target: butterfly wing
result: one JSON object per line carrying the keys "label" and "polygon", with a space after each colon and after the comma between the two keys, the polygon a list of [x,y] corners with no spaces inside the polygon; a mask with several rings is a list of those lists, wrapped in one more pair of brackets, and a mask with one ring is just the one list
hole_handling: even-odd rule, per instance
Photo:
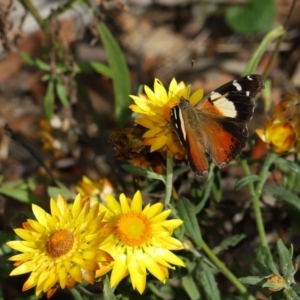
{"label": "butterfly wing", "polygon": [[188,101],[183,99],[185,102],[185,109],[179,106],[174,106],[171,110],[170,118],[173,129],[177,135],[181,144],[184,148],[191,168],[194,173],[199,176],[203,176],[207,174],[208,170],[208,162],[205,153],[205,141],[203,140],[203,136],[201,132],[195,128],[196,130],[190,125],[196,123],[192,121],[193,117],[195,121],[198,121],[194,118],[197,118],[196,111],[194,107],[190,105]]}
{"label": "butterfly wing", "polygon": [[205,98],[197,103],[195,107],[191,106],[187,99],[181,98],[180,104],[171,109],[171,122],[173,129],[176,133],[182,145],[186,150],[187,157],[190,165],[195,174],[199,176],[205,175],[208,170],[208,164],[204,153],[207,152],[218,167],[225,167],[229,162],[237,157],[245,146],[248,140],[248,131],[246,123],[252,118],[254,105],[251,98],[256,96],[264,88],[264,84],[261,76],[253,74],[228,83],[220,87],[211,93]]}
{"label": "butterfly wing", "polygon": [[202,101],[195,106],[198,111],[198,115],[202,128],[202,132],[205,137],[206,142],[206,151],[211,157],[217,166],[222,167],[227,166],[229,162],[239,156],[248,141],[248,131],[246,123],[252,118],[254,105],[250,97],[254,97],[265,87],[261,75],[249,75],[247,76],[230,82],[220,87],[211,93]]}

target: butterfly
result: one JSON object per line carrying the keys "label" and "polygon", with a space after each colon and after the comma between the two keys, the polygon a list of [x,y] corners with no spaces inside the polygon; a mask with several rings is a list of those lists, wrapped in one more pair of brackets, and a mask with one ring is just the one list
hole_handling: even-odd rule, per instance
{"label": "butterfly", "polygon": [[171,108],[170,113],[170,119],[173,130],[177,135],[180,142],[185,149],[187,158],[192,171],[198,176],[203,177],[208,173],[208,162],[205,152],[209,155],[215,164],[220,168],[226,167],[231,161],[240,155],[248,140],[249,135],[247,125],[253,115],[254,109],[254,104],[251,99],[264,89],[264,82],[261,75],[256,74],[252,74],[227,83],[221,86],[200,101],[193,107],[186,98],[181,97],[179,104]]}

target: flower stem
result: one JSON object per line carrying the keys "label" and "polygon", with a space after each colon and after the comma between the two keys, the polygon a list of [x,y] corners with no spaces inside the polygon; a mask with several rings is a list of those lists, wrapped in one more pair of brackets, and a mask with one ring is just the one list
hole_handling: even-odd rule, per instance
{"label": "flower stem", "polygon": [[31,0],[23,0],[21,2],[25,8],[26,9],[32,14],[34,18],[43,30],[45,30],[45,22],[34,5],[32,4]]}
{"label": "flower stem", "polygon": [[213,252],[206,243],[202,240],[202,249],[214,264],[224,275],[237,289],[247,300],[255,300],[254,296],[250,295],[247,289],[235,276],[225,265]]}
{"label": "flower stem", "polygon": [[166,167],[166,178],[165,197],[165,205],[169,205],[170,203],[172,193],[173,183],[173,156],[171,152],[169,151],[167,152]]}
{"label": "flower stem", "polygon": [[[260,195],[261,197],[263,187],[270,173],[269,169],[277,157],[276,153],[269,153],[263,165],[259,175],[260,179],[256,186],[251,182],[248,186],[252,199],[253,210],[255,215],[256,224],[262,246],[265,246],[270,252],[268,245],[265,231],[263,221],[260,205]],[[246,160],[242,160],[242,166],[245,176],[251,175],[248,164],[247,164]]]}

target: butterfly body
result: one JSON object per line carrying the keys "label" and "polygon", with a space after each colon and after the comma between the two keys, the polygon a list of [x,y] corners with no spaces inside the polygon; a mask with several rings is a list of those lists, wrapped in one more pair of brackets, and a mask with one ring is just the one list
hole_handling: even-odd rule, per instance
{"label": "butterfly body", "polygon": [[171,109],[170,116],[172,126],[186,152],[189,163],[195,174],[202,177],[208,173],[208,162],[205,153],[209,154],[216,165],[221,168],[227,166],[229,162],[237,157],[241,153],[247,142],[249,136],[247,126],[247,122],[251,119],[253,114],[254,104],[250,98],[253,97],[265,87],[261,75],[250,75],[230,82],[220,87],[201,100],[193,107],[188,100],[181,98],[179,104]]}

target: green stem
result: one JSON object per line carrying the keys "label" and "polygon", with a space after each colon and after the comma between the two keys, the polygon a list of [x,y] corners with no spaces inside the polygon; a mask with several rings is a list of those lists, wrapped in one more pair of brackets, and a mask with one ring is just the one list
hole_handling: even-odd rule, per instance
{"label": "green stem", "polygon": [[[255,188],[254,183],[249,183],[248,186],[252,199],[253,210],[255,215],[256,224],[262,246],[265,246],[270,252],[268,245],[264,226],[263,221],[260,205],[260,199],[262,192],[263,187],[270,173],[269,169],[277,157],[276,153],[269,153],[259,174],[260,179]],[[245,175],[247,176],[251,174],[250,170],[246,160],[242,160],[242,167]]]}
{"label": "green stem", "polygon": [[19,2],[21,2],[21,3],[25,8],[27,10],[31,13],[42,29],[45,31],[45,22],[35,7],[32,3],[31,0],[24,0]]}
{"label": "green stem", "polygon": [[166,167],[166,178],[165,197],[165,205],[169,205],[170,203],[172,193],[173,183],[173,156],[171,152],[169,151],[167,152]]}
{"label": "green stem", "polygon": [[202,240],[202,249],[214,264],[224,275],[237,289],[247,300],[255,300],[255,298],[250,294],[249,293],[247,289],[235,276],[225,265],[213,252],[206,243]]}

